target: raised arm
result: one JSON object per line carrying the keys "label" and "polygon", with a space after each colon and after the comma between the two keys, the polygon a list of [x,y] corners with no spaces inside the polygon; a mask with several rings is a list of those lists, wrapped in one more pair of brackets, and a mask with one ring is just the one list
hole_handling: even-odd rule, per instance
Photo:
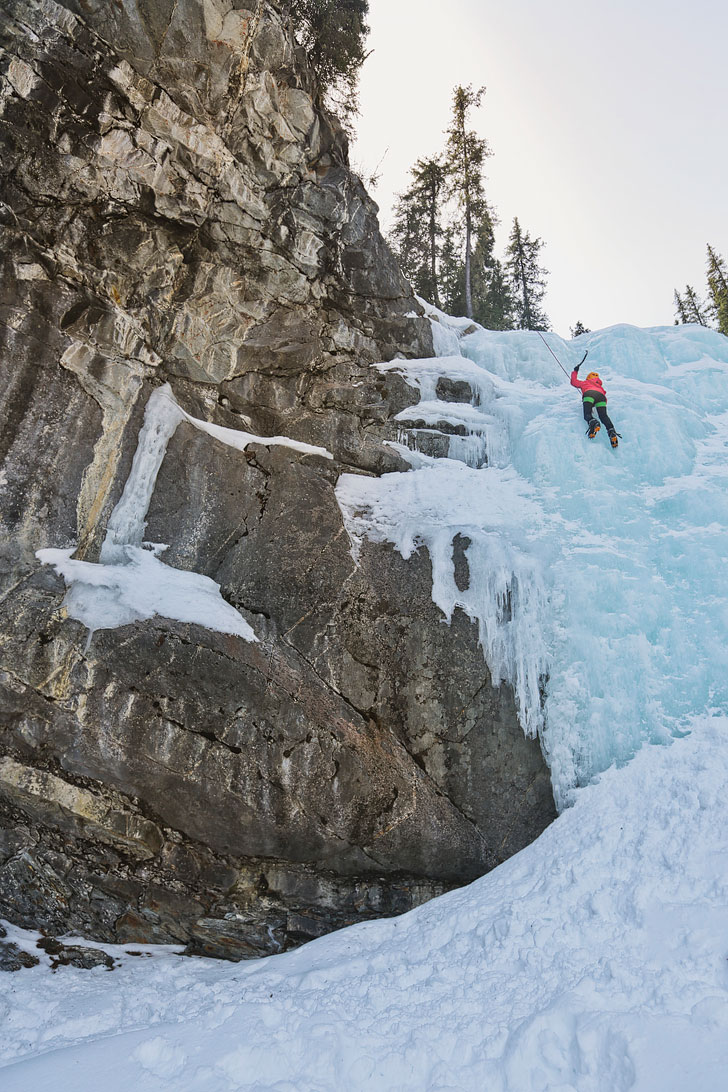
{"label": "raised arm", "polygon": [[577,365],[572,372],[570,379],[571,385],[578,389],[582,390],[586,387],[586,382],[578,379],[578,372],[581,365]]}

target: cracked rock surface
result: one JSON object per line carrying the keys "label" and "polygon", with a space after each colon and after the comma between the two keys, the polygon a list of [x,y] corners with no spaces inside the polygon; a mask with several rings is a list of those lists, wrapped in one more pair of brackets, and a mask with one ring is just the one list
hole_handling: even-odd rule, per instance
{"label": "cracked rock surface", "polygon": [[[448,627],[431,600],[431,567],[424,551],[405,561],[389,547],[368,544],[355,565],[333,489],[341,471],[378,474],[405,468],[387,441],[397,437],[393,417],[416,397],[400,378],[370,368],[375,361],[433,354],[429,328],[378,231],[376,208],[348,166],[345,136],[319,106],[307,61],[295,45],[282,10],[268,0],[0,0],[0,460],[0,602],[0,915],[26,926],[120,942],[173,941],[195,951],[236,958],[278,951],[363,917],[397,913],[482,873],[533,839],[554,816],[549,777],[537,743],[524,739],[508,687],[492,688],[473,625],[459,612]],[[166,564],[210,576],[255,630],[259,643],[160,618],[90,634],[63,610],[64,582],[34,557],[41,547],[75,547],[77,559],[97,562],[108,522],[129,474],[147,399],[164,382],[192,417],[262,436],[283,436],[328,449],[334,460],[259,443],[234,451],[183,420],[169,443],[147,514],[146,540],[167,543]],[[466,540],[452,544],[459,580],[467,581]]]}

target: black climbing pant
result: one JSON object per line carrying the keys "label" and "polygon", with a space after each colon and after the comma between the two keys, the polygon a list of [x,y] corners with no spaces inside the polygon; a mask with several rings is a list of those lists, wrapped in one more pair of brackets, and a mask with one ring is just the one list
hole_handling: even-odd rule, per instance
{"label": "black climbing pant", "polygon": [[584,399],[583,404],[583,412],[586,423],[591,424],[593,410],[595,408],[601,422],[610,433],[615,431],[613,424],[607,412],[606,406],[606,402],[600,402],[595,405],[592,401]]}

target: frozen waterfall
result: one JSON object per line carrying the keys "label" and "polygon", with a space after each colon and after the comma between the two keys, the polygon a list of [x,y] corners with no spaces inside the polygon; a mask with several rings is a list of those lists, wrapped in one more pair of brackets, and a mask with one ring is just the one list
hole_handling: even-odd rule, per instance
{"label": "frozen waterfall", "polygon": [[[420,402],[398,415],[403,428],[398,448],[414,469],[378,479],[342,477],[337,491],[355,549],[363,537],[393,542],[405,557],[424,544],[433,564],[433,598],[448,618],[458,606],[477,622],[486,661],[495,681],[513,685],[524,731],[538,732],[551,767],[558,807],[571,803],[574,789],[611,765],[627,762],[645,741],[666,742],[685,731],[692,715],[728,712],[728,589],[724,559],[728,553],[728,338],[698,325],[648,329],[618,326],[567,342],[552,333],[544,337],[569,372],[589,349],[588,367],[601,373],[622,444],[613,452],[603,430],[593,442],[586,439],[579,398],[537,332],[488,332],[430,309],[439,357],[377,366],[401,373],[420,394]],[[463,593],[455,585],[451,542],[458,533],[469,539],[470,586]],[[443,381],[458,392],[458,402],[442,397]],[[448,437],[438,451],[431,438],[438,431]]]}

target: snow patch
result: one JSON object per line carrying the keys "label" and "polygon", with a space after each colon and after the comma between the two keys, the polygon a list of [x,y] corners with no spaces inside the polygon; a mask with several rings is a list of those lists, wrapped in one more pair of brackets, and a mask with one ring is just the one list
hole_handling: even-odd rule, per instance
{"label": "snow patch", "polygon": [[241,637],[254,643],[258,640],[253,630],[237,610],[223,599],[218,584],[204,575],[174,568],[163,563],[150,551],[140,547],[124,546],[115,548],[116,563],[96,564],[72,559],[73,549],[41,549],[35,554],[42,563],[50,565],[65,581],[68,588],[63,604],[69,616],[78,620],[92,633],[97,630],[114,628],[158,616],[177,621],[200,625],[212,630]]}

